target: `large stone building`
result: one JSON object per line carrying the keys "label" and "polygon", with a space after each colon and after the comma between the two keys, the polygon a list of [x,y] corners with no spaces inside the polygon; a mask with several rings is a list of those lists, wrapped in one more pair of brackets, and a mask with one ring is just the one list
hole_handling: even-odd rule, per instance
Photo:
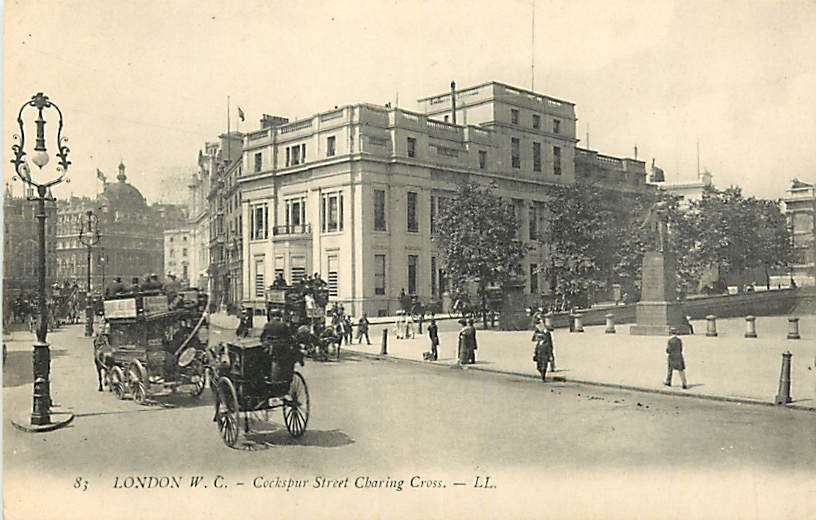
{"label": "large stone building", "polygon": [[498,194],[514,201],[521,218],[520,236],[531,248],[521,269],[528,274],[527,291],[537,293],[542,290],[537,264],[543,256],[537,238],[549,187],[575,181],[575,111],[572,103],[494,82],[456,91],[454,101],[450,92],[419,100],[422,113],[367,104],[344,106],[306,119],[249,133],[244,139],[241,185],[243,222],[243,302],[260,310],[263,305],[264,291],[278,272],[291,282],[305,273],[318,272],[328,282],[331,299],[342,302],[355,316],[364,311],[372,315],[393,313],[401,288],[425,301],[442,299],[444,285],[439,254],[431,241],[439,208],[463,180],[495,184]]}
{"label": "large stone building", "polygon": [[[39,247],[38,243],[39,223],[37,218],[38,210],[38,203],[32,191],[28,190],[26,196],[19,195],[15,196],[8,185],[4,194],[4,239],[3,262],[4,269],[3,284],[3,296],[4,312],[11,309],[10,302],[23,293],[33,294],[38,290],[39,264]],[[57,266],[55,253],[57,224],[56,219],[57,208],[53,202],[46,202],[46,283],[49,287],[56,280]]]}
{"label": "large stone building", "polygon": [[785,210],[793,238],[794,260],[790,275],[799,285],[816,285],[816,185],[794,179],[788,189],[784,198]]}
{"label": "large stone building", "polygon": [[[66,201],[58,201],[57,234],[57,266],[59,279],[75,279],[84,287],[87,274],[87,248],[80,242],[79,233],[86,211],[91,210],[98,216],[98,225],[101,236],[99,244],[93,248],[91,267],[91,289],[98,291],[115,277],[120,277],[126,282],[135,277],[141,278],[151,273],[161,276],[164,265],[163,231],[167,228],[179,227],[186,217],[182,208],[169,204],[159,204],[149,205],[139,190],[127,182],[124,164],[120,164],[116,182],[106,183],[103,192],[95,199],[74,197]],[[102,254],[105,258],[104,271],[97,260]]]}
{"label": "large stone building", "polygon": [[243,134],[236,132],[220,135],[218,141],[206,144],[204,153],[200,157],[201,172],[209,179],[209,188],[206,194],[208,235],[207,250],[208,254],[207,273],[211,302],[221,308],[240,304],[241,235],[240,194],[238,190],[237,180],[242,168],[241,158],[242,154]]}

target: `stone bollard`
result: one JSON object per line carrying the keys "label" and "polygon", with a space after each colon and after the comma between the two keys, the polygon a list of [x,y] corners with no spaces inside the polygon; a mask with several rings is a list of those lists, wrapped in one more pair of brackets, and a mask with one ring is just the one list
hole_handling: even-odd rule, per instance
{"label": "stone bollard", "polygon": [[613,334],[616,332],[615,327],[615,315],[611,313],[605,315],[606,321],[606,326],[605,333],[609,334]]}
{"label": "stone bollard", "polygon": [[787,339],[800,339],[799,328],[799,317],[788,317],[788,328]]}
{"label": "stone bollard", "polygon": [[549,312],[544,315],[544,323],[547,328],[554,328],[553,325],[553,312]]}
{"label": "stone bollard", "polygon": [[579,333],[583,333],[584,331],[582,324],[582,318],[583,316],[579,313],[578,313],[574,315],[574,328],[573,332]]}
{"label": "stone bollard", "polygon": [[717,319],[715,315],[706,315],[706,337],[717,337],[718,335],[716,324],[716,319]]}
{"label": "stone bollard", "polygon": [[756,327],[756,318],[750,315],[745,317],[746,323],[746,331],[744,335],[745,338],[757,338]]}
{"label": "stone bollard", "polygon": [[389,329],[385,328],[383,330],[381,348],[380,355],[386,355],[388,354],[387,350],[388,336],[388,330]]}
{"label": "stone bollard", "polygon": [[784,405],[792,402],[792,398],[790,394],[791,386],[791,362],[792,354],[788,351],[782,354],[783,357],[781,370],[778,393],[775,399],[775,405]]}

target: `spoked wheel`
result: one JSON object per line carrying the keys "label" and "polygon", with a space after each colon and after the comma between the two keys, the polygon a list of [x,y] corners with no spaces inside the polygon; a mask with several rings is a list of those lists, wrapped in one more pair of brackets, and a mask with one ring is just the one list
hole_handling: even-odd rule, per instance
{"label": "spoked wheel", "polygon": [[207,381],[207,368],[201,369],[200,364],[195,372],[197,372],[190,377],[194,378],[190,391],[190,395],[194,397],[199,397],[203,392],[205,388]]}
{"label": "spoked wheel", "polygon": [[309,418],[310,407],[308,389],[305,380],[297,370],[294,374],[288,395],[283,398],[283,414],[286,427],[292,437],[298,437],[302,436],[306,429]]}
{"label": "spoked wheel", "polygon": [[130,363],[128,374],[128,381],[131,395],[133,400],[141,404],[145,403],[147,399],[147,391],[148,377],[145,368],[139,360],[135,360]]}
{"label": "spoked wheel", "polygon": [[115,396],[120,400],[124,399],[126,392],[124,374],[120,366],[116,366],[111,369],[110,376],[110,387]]}
{"label": "spoked wheel", "polygon": [[234,447],[237,442],[240,435],[240,430],[239,409],[236,391],[232,381],[225,377],[220,377],[216,386],[216,420],[219,432],[226,446]]}

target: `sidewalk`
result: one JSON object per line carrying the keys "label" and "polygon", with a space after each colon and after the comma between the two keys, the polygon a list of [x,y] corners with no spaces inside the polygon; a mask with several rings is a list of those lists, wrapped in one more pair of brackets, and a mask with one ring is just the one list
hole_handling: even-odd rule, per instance
{"label": "sidewalk", "polygon": [[[800,317],[800,340],[786,340],[787,317],[757,317],[757,339],[744,339],[745,321],[740,318],[718,320],[719,337],[705,337],[705,321],[693,321],[696,336],[682,336],[689,390],[681,390],[678,374],[674,373],[673,388],[662,385],[666,372],[666,337],[632,336],[628,334],[629,325],[618,325],[616,334],[606,334],[603,326],[585,327],[585,333],[570,333],[561,328],[553,332],[557,371],[552,375],[569,381],[663,393],[682,394],[703,398],[751,403],[773,403],[778,387],[783,352],[789,350],[792,354],[792,408],[816,409],[816,315]],[[531,331],[509,332],[477,330],[477,362],[471,369],[502,372],[539,378],[532,359]],[[423,352],[431,350],[427,336],[397,341],[389,332],[388,355],[393,358],[421,361]],[[452,365],[456,363],[457,332],[440,332],[439,365]],[[372,326],[371,336],[374,344],[370,346],[354,344],[346,349],[369,354],[380,354],[381,326]]]}

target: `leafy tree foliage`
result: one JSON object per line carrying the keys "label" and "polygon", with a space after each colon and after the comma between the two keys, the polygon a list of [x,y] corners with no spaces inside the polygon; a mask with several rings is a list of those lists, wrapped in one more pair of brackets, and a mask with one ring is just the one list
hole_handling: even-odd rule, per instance
{"label": "leafy tree foliage", "polygon": [[436,221],[436,232],[433,239],[441,254],[443,268],[447,273],[453,291],[461,294],[467,281],[477,281],[484,308],[486,294],[485,288],[493,284],[502,285],[518,275],[518,269],[526,249],[518,237],[519,219],[511,202],[495,195],[492,188],[470,183],[464,183],[458,187],[455,197],[448,199],[442,199]]}

